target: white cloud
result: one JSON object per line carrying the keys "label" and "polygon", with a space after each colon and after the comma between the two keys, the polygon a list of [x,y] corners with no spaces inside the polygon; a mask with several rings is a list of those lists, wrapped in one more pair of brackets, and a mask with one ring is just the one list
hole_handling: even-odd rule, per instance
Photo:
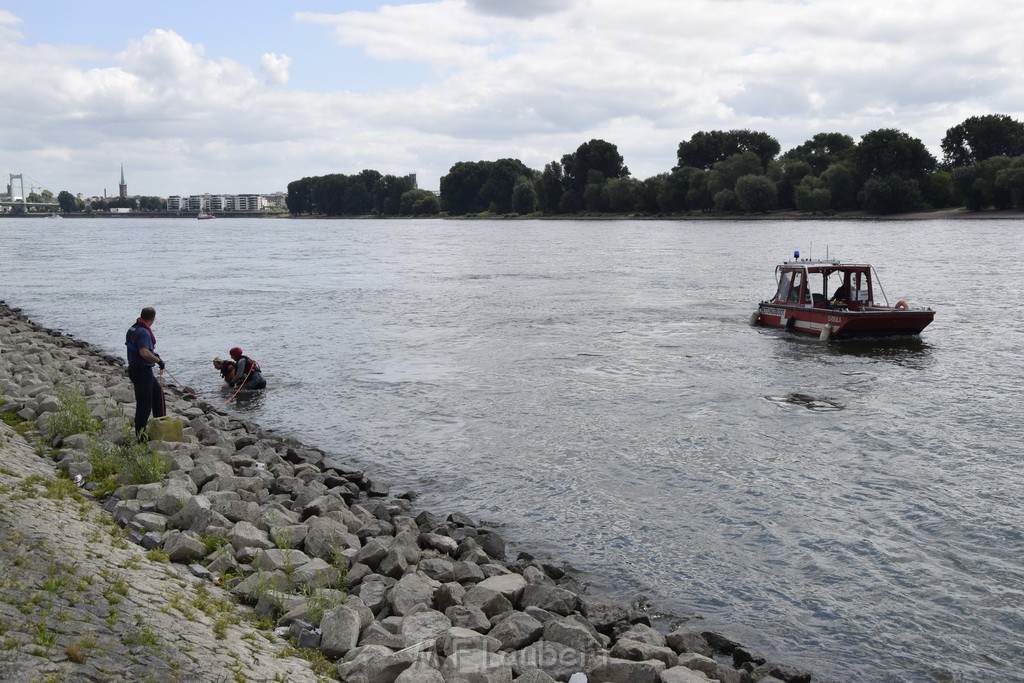
{"label": "white cloud", "polygon": [[210,58],[206,47],[168,29],[142,29],[120,50],[26,42],[19,17],[0,10],[0,62],[17,65],[0,82],[0,139],[0,155],[16,172],[38,164],[34,177],[62,179],[55,190],[96,191],[101,177],[124,160],[133,192],[267,191],[303,176],[374,168],[384,173],[418,172],[422,186],[431,188],[456,161],[516,157],[537,169],[596,136],[618,145],[635,177],[643,178],[672,168],[678,143],[699,130],[749,128],[774,134],[785,150],[823,131],[845,132],[856,138],[877,127],[898,127],[936,150],[945,130],[974,114],[1001,113],[1024,119],[1023,52],[1014,31],[1024,23],[1024,5],[1011,0],[981,2],[967,12],[954,0],[918,0],[869,6],[865,0],[637,0],[565,0],[517,4],[514,12],[481,0],[440,0],[380,7],[377,11],[295,15],[304,28],[322,26],[350,57],[353,48],[367,55],[360,68],[371,69],[375,63],[408,64],[421,81],[399,86],[383,80],[371,91],[323,93],[298,91],[289,83],[316,67],[336,72],[353,67],[340,56],[312,61],[293,46],[271,42],[244,59]]}
{"label": "white cloud", "polygon": [[260,63],[268,82],[277,85],[287,85],[289,78],[289,69],[291,62],[291,58],[286,55],[278,55],[274,53],[266,53],[261,56]]}
{"label": "white cloud", "polygon": [[532,18],[554,13],[568,9],[574,4],[574,0],[467,0],[467,5],[474,10],[484,14],[522,18]]}

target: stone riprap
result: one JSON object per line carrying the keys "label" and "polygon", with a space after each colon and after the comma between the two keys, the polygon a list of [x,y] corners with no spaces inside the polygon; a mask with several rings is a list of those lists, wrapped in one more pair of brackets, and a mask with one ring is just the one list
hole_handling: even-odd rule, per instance
{"label": "stone riprap", "polygon": [[[266,431],[173,389],[168,390],[168,413],[184,421],[184,442],[150,444],[170,465],[166,479],[150,484],[123,485],[103,500],[87,496],[77,503],[18,494],[35,475],[59,489],[90,478],[89,444],[97,438],[117,441],[135,400],[122,362],[64,334],[44,329],[0,301],[0,409],[9,424],[33,425],[46,436],[49,416],[59,410],[58,389],[75,385],[102,424],[97,437],[82,434],[42,441],[37,453],[5,425],[0,466],[0,554],[11,577],[1,584],[0,661],[38,675],[59,671],[82,680],[108,680],[85,672],[115,670],[126,681],[143,672],[154,680],[314,680],[307,661],[270,654],[285,642],[230,633],[213,638],[217,619],[187,605],[197,590],[209,598],[228,591],[299,648],[313,650],[334,663],[339,679],[352,682],[464,681],[469,683],[570,681],[652,683],[812,681],[809,673],[770,663],[720,634],[680,629],[666,634],[652,627],[645,612],[583,594],[560,568],[523,554],[508,562],[504,538],[463,515],[414,511],[408,496],[390,497],[386,488],[353,468],[330,464],[323,451]],[[75,607],[51,608],[40,622],[22,618],[15,607],[54,571],[83,588]],[[86,528],[104,513],[142,549],[171,559],[168,565],[149,560],[136,545],[121,549]],[[112,582],[127,592],[117,619],[109,617]],[[40,644],[35,631],[43,621],[58,639]],[[91,647],[88,632],[110,647]],[[155,644],[137,633],[156,634]],[[202,666],[212,673],[192,677]],[[55,469],[68,477],[53,480]]]}

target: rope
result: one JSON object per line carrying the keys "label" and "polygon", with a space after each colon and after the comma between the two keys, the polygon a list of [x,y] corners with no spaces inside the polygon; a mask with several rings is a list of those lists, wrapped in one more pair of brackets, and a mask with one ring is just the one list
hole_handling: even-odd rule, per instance
{"label": "rope", "polygon": [[[223,406],[234,400],[243,388],[253,369],[252,363],[250,363],[245,377],[233,394],[227,400],[216,403],[206,402],[215,408]],[[160,371],[160,377],[165,372],[169,375],[174,382],[184,391],[192,394],[198,396],[196,392],[189,387],[178,380],[170,371],[165,369]]]}
{"label": "rope", "polygon": [[160,387],[161,411],[165,417],[167,413],[166,408],[166,400],[162,378],[163,372],[164,374],[164,369],[160,369],[158,373],[158,383]]}

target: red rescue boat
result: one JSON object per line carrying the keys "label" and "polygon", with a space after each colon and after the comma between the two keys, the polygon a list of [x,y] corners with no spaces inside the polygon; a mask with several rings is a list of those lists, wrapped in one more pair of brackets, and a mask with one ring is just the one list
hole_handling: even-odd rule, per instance
{"label": "red rescue boat", "polygon": [[820,339],[860,337],[880,337],[918,335],[933,320],[935,313],[932,309],[912,306],[902,299],[890,305],[872,266],[829,260],[800,259],[798,250],[791,261],[786,261],[776,267],[777,291],[770,300],[760,302],[758,309],[751,315],[751,324],[783,328],[797,332],[818,335]]}

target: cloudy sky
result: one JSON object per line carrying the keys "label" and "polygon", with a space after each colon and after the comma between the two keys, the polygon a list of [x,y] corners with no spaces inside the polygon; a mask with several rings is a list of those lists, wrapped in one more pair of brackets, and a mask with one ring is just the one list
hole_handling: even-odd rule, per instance
{"label": "cloudy sky", "polygon": [[277,0],[178,0],[174,3],[38,0],[0,8],[0,174],[23,173],[28,185],[89,195],[116,194],[121,163],[132,195],[273,192],[304,176],[375,169],[386,174],[418,173],[420,187],[437,190],[439,179],[455,162],[514,157],[537,169],[595,137],[616,144],[634,177],[642,179],[672,169],[678,144],[700,130],[747,128],[772,133],[787,150],[819,132],[841,131],[855,137],[881,127],[896,127],[923,141],[938,157],[945,130],[972,115],[1003,113],[1024,121],[1024,3],[1019,0],[584,0]]}

